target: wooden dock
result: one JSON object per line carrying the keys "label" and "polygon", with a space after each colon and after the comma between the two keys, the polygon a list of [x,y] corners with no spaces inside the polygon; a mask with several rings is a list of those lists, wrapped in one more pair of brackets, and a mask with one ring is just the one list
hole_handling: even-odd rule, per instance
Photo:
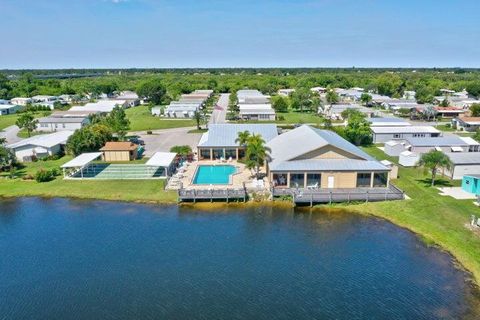
{"label": "wooden dock", "polygon": [[199,189],[187,189],[182,187],[178,191],[178,198],[180,202],[187,202],[208,201],[212,202],[215,201],[226,201],[227,203],[231,201],[241,201],[246,202],[248,197],[247,191],[244,184],[243,188],[235,188],[215,189],[211,188]]}
{"label": "wooden dock", "polygon": [[294,204],[300,204],[313,206],[313,204],[351,202],[359,202],[357,201],[367,202],[395,200],[403,200],[405,196],[404,192],[393,185],[391,183],[389,187],[363,188],[345,189],[307,189],[285,188],[274,188],[271,190],[273,197],[291,196]]}

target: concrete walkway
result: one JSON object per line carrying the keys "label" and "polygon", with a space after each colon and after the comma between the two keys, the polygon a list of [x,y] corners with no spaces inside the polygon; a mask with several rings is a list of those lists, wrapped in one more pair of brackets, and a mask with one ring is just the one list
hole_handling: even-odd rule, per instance
{"label": "concrete walkway", "polygon": [[461,187],[439,187],[438,190],[440,190],[440,195],[443,196],[450,196],[454,198],[454,199],[463,200],[472,199],[476,199],[476,196],[463,190]]}
{"label": "concrete walkway", "polygon": [[210,118],[209,124],[216,124],[225,123],[226,121],[226,116],[229,103],[229,98],[230,94],[221,94],[219,99],[214,107],[214,109]]}

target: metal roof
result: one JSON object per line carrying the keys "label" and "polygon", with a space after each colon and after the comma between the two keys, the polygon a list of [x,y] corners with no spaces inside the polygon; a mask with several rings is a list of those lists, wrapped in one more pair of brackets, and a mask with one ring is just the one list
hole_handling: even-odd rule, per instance
{"label": "metal roof", "polygon": [[401,124],[410,126],[411,124],[407,121],[403,119],[399,118],[391,117],[386,117],[384,118],[369,118],[368,120],[371,124],[373,126],[386,125],[384,124],[391,125],[395,125],[399,126]]}
{"label": "metal roof", "polygon": [[453,135],[446,135],[439,137],[434,137],[404,138],[412,146],[425,147],[446,146],[450,147],[451,146],[468,146],[469,144],[458,136],[451,134]]}
{"label": "metal roof", "polygon": [[7,145],[7,147],[13,149],[29,145],[38,146],[46,148],[50,148],[56,145],[65,144],[70,136],[73,134],[73,131],[64,130],[66,131],[60,131],[48,134],[38,135],[25,139],[13,144]]}
{"label": "metal roof", "polygon": [[146,163],[147,166],[164,167],[169,167],[174,160],[177,155],[176,153],[166,152],[156,152]]}
{"label": "metal roof", "polygon": [[86,117],[45,117],[43,118],[39,118],[38,121],[40,123],[82,123],[88,118]]}
{"label": "metal roof", "polygon": [[101,156],[103,154],[100,152],[94,152],[92,153],[84,153],[80,155],[66,163],[61,166],[61,168],[76,168],[83,167]]}
{"label": "metal roof", "polygon": [[379,127],[371,126],[371,131],[376,134],[384,134],[405,133],[440,133],[440,131],[435,128],[431,126],[410,126],[396,127]]}
{"label": "metal roof", "polygon": [[211,124],[209,127],[209,131],[203,134],[198,146],[201,147],[236,147],[239,145],[235,141],[238,137],[238,132],[248,131],[252,134],[259,134],[267,142],[274,138],[279,134],[275,124]]}
{"label": "metal roof", "polygon": [[480,152],[460,152],[456,153],[447,153],[448,158],[449,157],[453,164],[458,165],[465,164],[469,164],[471,165],[476,164],[480,164]]}
{"label": "metal roof", "polygon": [[275,162],[269,165],[271,171],[388,171],[390,169],[378,161],[372,160],[342,159],[310,159],[308,160],[300,160]]}
{"label": "metal roof", "polygon": [[271,140],[267,145],[271,150],[271,154],[272,162],[285,161],[291,160],[328,145],[331,145],[353,155],[352,158],[356,156],[357,157],[366,160],[375,160],[356,146],[355,146],[332,131],[316,129],[307,125],[304,125],[280,135],[274,139]]}

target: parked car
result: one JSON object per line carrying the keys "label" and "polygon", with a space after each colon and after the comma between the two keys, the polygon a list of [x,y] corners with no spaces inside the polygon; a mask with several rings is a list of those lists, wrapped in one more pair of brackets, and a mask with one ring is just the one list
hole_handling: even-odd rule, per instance
{"label": "parked car", "polygon": [[137,137],[133,137],[129,139],[130,142],[140,145],[144,146],[145,144],[144,140],[142,140]]}

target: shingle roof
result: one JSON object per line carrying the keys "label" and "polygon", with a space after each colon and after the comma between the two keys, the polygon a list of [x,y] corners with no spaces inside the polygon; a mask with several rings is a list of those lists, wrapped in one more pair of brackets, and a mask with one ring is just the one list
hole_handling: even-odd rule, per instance
{"label": "shingle roof", "polygon": [[103,147],[99,150],[104,151],[132,151],[138,148],[138,145],[135,144],[131,142],[107,142],[104,147]]}
{"label": "shingle roof", "polygon": [[201,147],[235,147],[239,145],[235,141],[238,137],[238,132],[248,131],[252,134],[260,134],[267,143],[278,135],[278,131],[275,124],[211,124],[209,127],[209,131],[203,134],[198,146]]}

